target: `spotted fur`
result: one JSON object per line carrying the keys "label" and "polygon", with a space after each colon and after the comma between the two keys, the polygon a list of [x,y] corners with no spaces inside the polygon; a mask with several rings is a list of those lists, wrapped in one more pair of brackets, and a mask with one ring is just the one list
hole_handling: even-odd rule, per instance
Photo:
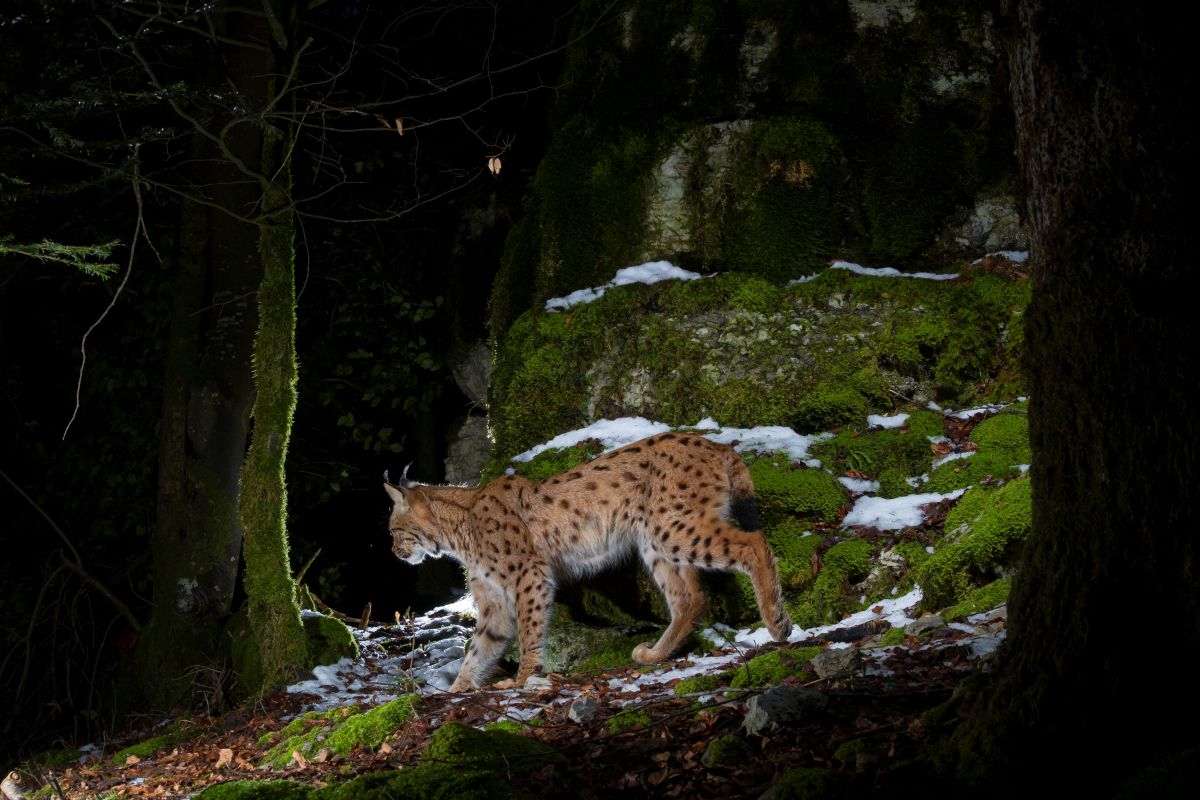
{"label": "spotted fur", "polygon": [[[744,463],[732,449],[696,435],[665,433],[623,447],[538,484],[511,474],[480,488],[426,486],[403,481],[401,486],[384,485],[394,504],[389,522],[395,556],[414,565],[426,557],[453,556],[464,565],[479,616],[470,649],[450,691],[461,691],[482,685],[509,640],[516,634],[521,650],[516,686],[541,669],[543,641],[557,579],[591,574],[637,551],[664,594],[671,614],[670,624],[655,644],[640,643],[631,654],[640,664],[660,661],[674,653],[708,607],[699,582],[700,569],[736,569],[751,577],[761,615],[774,639],[785,640],[791,630],[772,552],[754,522],[753,485]],[[745,531],[728,524],[729,514],[735,513]]]}

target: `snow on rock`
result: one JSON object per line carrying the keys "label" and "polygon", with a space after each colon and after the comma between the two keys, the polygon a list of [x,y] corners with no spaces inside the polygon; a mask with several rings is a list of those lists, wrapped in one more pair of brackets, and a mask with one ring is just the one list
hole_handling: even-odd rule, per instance
{"label": "snow on rock", "polygon": [[958,273],[941,274],[925,272],[905,273],[891,267],[879,268],[869,268],[851,262],[841,261],[834,261],[829,268],[847,270],[862,275],[878,277],[897,277],[941,281],[952,280],[959,277]]}
{"label": "snow on rock", "polygon": [[675,266],[667,261],[655,261],[618,270],[613,279],[603,286],[581,289],[564,296],[547,300],[544,308],[549,311],[562,310],[579,304],[591,302],[602,296],[608,288],[636,283],[650,284],[665,280],[692,280],[702,277],[699,273],[691,272]]}
{"label": "snow on rock", "polygon": [[1004,250],[987,253],[982,257],[971,262],[975,265],[983,263],[984,259],[991,256],[1001,256],[1015,263],[1025,263],[1028,259],[1029,255],[1029,251],[1009,250]]}

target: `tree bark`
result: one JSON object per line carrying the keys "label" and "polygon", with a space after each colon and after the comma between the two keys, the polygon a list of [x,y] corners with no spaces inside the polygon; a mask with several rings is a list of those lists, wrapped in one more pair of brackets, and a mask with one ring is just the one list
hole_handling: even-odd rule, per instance
{"label": "tree bark", "polygon": [[1072,796],[1111,796],[1125,779],[1156,760],[1197,744],[1195,720],[1200,706],[1191,654],[1200,651],[1200,597],[1195,536],[1200,430],[1190,387],[1199,370],[1196,313],[1185,305],[1195,254],[1195,222],[1184,218],[1196,169],[1194,138],[1183,122],[1197,88],[1182,25],[1163,9],[1141,9],[1136,4],[1019,0],[1015,6],[1010,52],[1020,162],[1027,193],[1035,290],[1025,320],[1032,448],[1033,526],[1011,596],[1008,639],[995,676],[954,738],[957,770],[991,795],[1010,797],[1030,783],[1070,786]]}

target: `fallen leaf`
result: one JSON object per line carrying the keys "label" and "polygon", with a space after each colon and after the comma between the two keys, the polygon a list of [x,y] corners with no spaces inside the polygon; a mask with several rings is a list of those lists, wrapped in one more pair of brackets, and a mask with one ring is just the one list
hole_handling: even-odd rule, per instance
{"label": "fallen leaf", "polygon": [[138,756],[134,755],[130,755],[125,758],[124,764],[128,766],[138,764],[141,760]]}
{"label": "fallen leaf", "polygon": [[219,751],[218,757],[215,768],[219,769],[228,767],[232,762],[234,753],[231,748],[221,748]]}
{"label": "fallen leaf", "polygon": [[304,756],[297,750],[293,750],[292,754],[292,758],[300,769],[305,769],[308,767],[308,763]]}

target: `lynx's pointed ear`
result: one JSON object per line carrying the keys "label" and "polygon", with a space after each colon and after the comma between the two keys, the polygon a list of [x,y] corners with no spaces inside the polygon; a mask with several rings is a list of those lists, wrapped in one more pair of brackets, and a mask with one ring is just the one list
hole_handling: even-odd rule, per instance
{"label": "lynx's pointed ear", "polygon": [[385,482],[384,487],[389,496],[392,500],[397,510],[406,511],[409,507],[405,492],[400,488],[395,487],[389,483]]}

